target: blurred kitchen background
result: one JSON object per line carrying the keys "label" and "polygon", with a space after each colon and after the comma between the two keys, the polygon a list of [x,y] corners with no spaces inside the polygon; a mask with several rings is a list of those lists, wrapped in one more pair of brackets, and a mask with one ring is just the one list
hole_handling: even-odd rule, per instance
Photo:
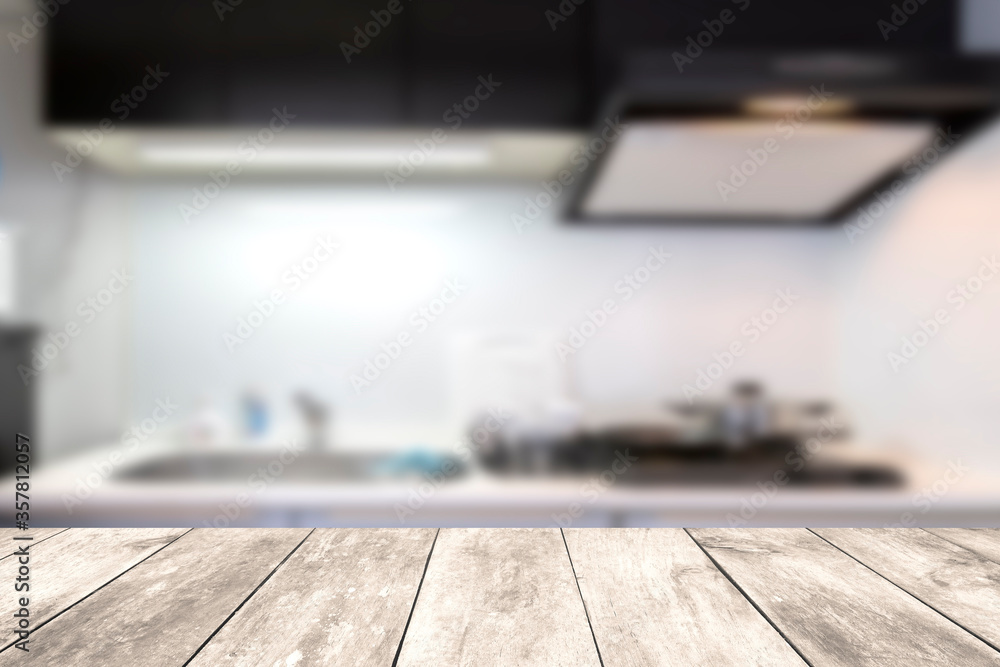
{"label": "blurred kitchen background", "polygon": [[[32,525],[472,525],[1000,525],[1000,280],[991,280],[1000,269],[1000,4],[993,0],[794,2],[790,0],[565,0],[213,1],[2,0],[0,63],[0,437],[30,434]],[[1,468],[13,488],[13,446]]]}

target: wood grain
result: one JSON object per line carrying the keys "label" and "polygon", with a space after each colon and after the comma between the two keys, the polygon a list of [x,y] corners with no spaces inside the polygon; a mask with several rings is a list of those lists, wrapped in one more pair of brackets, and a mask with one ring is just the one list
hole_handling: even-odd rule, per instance
{"label": "wood grain", "polygon": [[683,529],[566,529],[564,535],[605,665],[718,665],[806,665],[791,647],[714,565]]}
{"label": "wood grain", "polygon": [[[38,665],[68,667],[102,665],[157,666],[182,665],[199,647],[309,533],[308,529],[194,529],[32,634],[29,653],[10,647],[0,654],[0,665]],[[99,559],[108,555],[94,553],[92,558]]]}
{"label": "wood grain", "polygon": [[400,642],[437,530],[429,529],[318,529],[191,662],[192,666],[214,667],[218,665],[248,666],[284,664],[319,665],[391,665]]}
{"label": "wood grain", "polygon": [[975,552],[982,556],[1000,564],[1000,529],[992,528],[926,528],[925,530],[941,538]]}
{"label": "wood grain", "polygon": [[913,665],[920,664],[951,665],[1000,665],[1000,654],[936,612],[806,529],[691,529],[691,534],[813,665]]}
{"label": "wood grain", "polygon": [[[32,543],[28,550],[30,573],[29,590],[25,595],[29,600],[32,625],[36,627],[77,602],[185,533],[190,529],[111,529],[77,528],[60,533],[48,540]],[[13,582],[17,574],[20,558],[16,557],[0,561],[0,581]],[[0,598],[0,616],[10,618],[19,607],[17,595]],[[4,645],[12,643],[11,638],[6,638]]]}
{"label": "wood grain", "polygon": [[[1000,530],[927,529],[691,529],[570,529],[563,534],[557,529],[444,529],[434,544],[434,529],[267,529],[38,529],[30,548],[32,633],[29,654],[9,646],[0,653],[0,665],[182,665],[193,656],[192,665],[390,665],[402,640],[398,665],[599,665],[733,665],[802,665],[792,646],[812,665],[999,665],[1000,624]],[[0,577],[15,578],[17,558],[0,558]],[[13,591],[0,605],[9,619],[15,608]],[[7,540],[26,532],[6,530]]]}
{"label": "wood grain", "polygon": [[1000,646],[1000,565],[964,548],[922,530],[896,529],[824,529],[813,530],[818,534],[908,592],[995,646]]}
{"label": "wood grain", "polygon": [[529,665],[581,667],[600,663],[559,529],[441,529],[404,641],[398,662],[400,666],[457,665]]}

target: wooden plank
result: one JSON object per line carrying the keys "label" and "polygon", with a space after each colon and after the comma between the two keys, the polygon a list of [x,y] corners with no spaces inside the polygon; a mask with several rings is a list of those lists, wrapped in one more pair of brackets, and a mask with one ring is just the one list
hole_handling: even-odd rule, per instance
{"label": "wooden plank", "polygon": [[318,529],[278,571],[197,655],[190,665],[212,667],[220,664],[239,666],[302,664],[307,665],[391,665],[403,634],[437,530],[433,529]]}
{"label": "wooden plank", "polygon": [[600,662],[559,529],[441,529],[402,646],[398,665],[424,667],[428,665],[522,665],[582,667]]}
{"label": "wooden plank", "polygon": [[1000,563],[1000,529],[992,528],[926,528],[924,530],[974,552],[997,563]]}
{"label": "wooden plank", "polygon": [[861,529],[824,529],[813,530],[819,535],[946,616],[996,647],[1000,646],[1000,565],[971,551],[924,531],[903,528]]}
{"label": "wooden plank", "polygon": [[194,529],[32,634],[29,653],[10,647],[0,653],[0,665],[37,665],[69,667],[112,664],[127,665],[182,665],[201,645],[309,533],[309,529]]}
{"label": "wooden plank", "polygon": [[692,535],[813,666],[835,665],[1000,665],[1000,654],[936,612],[806,529],[691,529]]}
{"label": "wooden plank", "polygon": [[804,661],[715,566],[683,529],[635,529],[569,529],[564,531],[568,549],[605,665],[719,665],[806,665]]}
{"label": "wooden plank", "polygon": [[5,528],[0,530],[0,542],[3,546],[0,549],[0,553],[5,554],[0,556],[0,560],[7,558],[19,548],[21,542],[15,542],[14,537],[24,537],[29,536],[34,538],[30,542],[37,544],[53,537],[68,530],[67,528],[36,528],[25,530],[21,530],[14,528]]}
{"label": "wooden plank", "polygon": [[[32,627],[36,627],[85,597],[183,534],[190,529],[109,529],[79,528],[63,532],[49,540],[28,544],[29,588],[25,595],[29,600]],[[20,557],[0,561],[0,581],[13,582],[17,576]],[[9,618],[21,606],[17,603],[21,594],[0,597],[0,617]],[[4,644],[14,643],[8,637]]]}

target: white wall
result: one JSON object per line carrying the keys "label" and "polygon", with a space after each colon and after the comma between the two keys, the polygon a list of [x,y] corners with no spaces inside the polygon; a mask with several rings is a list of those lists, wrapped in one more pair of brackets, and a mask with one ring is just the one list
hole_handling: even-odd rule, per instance
{"label": "white wall", "polygon": [[[845,233],[838,308],[841,340],[838,365],[842,370],[842,392],[864,431],[874,437],[899,439],[939,458],[959,457],[977,467],[1000,468],[1000,348],[997,344],[1000,327],[1000,276],[985,284],[975,298],[959,309],[952,289],[976,275],[983,257],[1000,258],[1000,125],[996,124],[976,140],[958,147],[907,197],[850,244]],[[908,363],[892,368],[887,354],[902,351],[902,337],[911,337],[938,309],[944,309],[950,319]]]}
{"label": "white wall", "polygon": [[[607,298],[616,297],[622,307],[566,367],[577,399],[590,403],[651,402],[681,398],[681,387],[735,340],[746,340],[740,325],[775,301],[775,289],[790,288],[801,300],[743,356],[717,385],[722,390],[739,377],[761,377],[779,395],[826,397],[833,383],[831,252],[842,245],[841,231],[823,228],[733,230],[662,227],[569,227],[547,218],[519,236],[510,219],[533,189],[413,189],[391,195],[384,187],[255,185],[233,185],[186,227],[176,208],[192,196],[189,188],[178,186],[145,187],[137,197],[134,256],[138,277],[134,295],[134,418],[156,399],[168,395],[189,406],[204,394],[233,414],[235,397],[249,385],[261,389],[280,409],[296,387],[310,387],[336,407],[340,439],[409,441],[450,437],[456,388],[451,372],[456,341],[467,333],[533,332],[562,339]],[[221,337],[251,310],[254,300],[281,286],[280,274],[309,249],[315,236],[329,233],[343,242],[342,253],[323,268],[235,353],[229,353]],[[348,380],[382,344],[407,329],[410,313],[439,292],[448,276],[461,276],[470,288],[366,391],[357,396]],[[644,262],[650,245],[662,246],[675,257],[628,303],[613,291],[618,279]]]}
{"label": "white wall", "polygon": [[[358,442],[439,440],[451,436],[456,402],[452,352],[461,336],[473,332],[534,332],[561,339],[608,296],[621,275],[641,264],[649,244],[665,246],[674,259],[573,358],[567,370],[575,398],[593,405],[678,399],[681,387],[734,340],[744,340],[739,325],[771,303],[773,290],[787,286],[803,297],[716,385],[722,389],[737,377],[763,377],[776,394],[799,397],[832,397],[845,404],[862,440],[915,446],[932,458],[958,457],[985,467],[1000,468],[996,400],[1000,377],[996,341],[1000,280],[988,284],[910,363],[893,372],[886,355],[939,308],[954,309],[948,291],[977,272],[982,257],[1000,253],[1000,129],[996,128],[957,148],[852,244],[841,225],[784,230],[757,226],[747,230],[652,227],[568,227],[548,218],[519,236],[509,220],[533,189],[450,190],[414,189],[391,196],[381,188],[235,184],[187,227],[178,219],[177,203],[191,199],[188,186],[146,186],[137,196],[133,252],[139,278],[134,294],[134,418],[156,399],[168,395],[187,405],[208,394],[232,417],[237,396],[249,386],[260,388],[280,410],[296,388],[308,387],[334,405],[340,439]],[[319,233],[331,233],[344,243],[341,255],[324,268],[235,354],[227,352],[221,336],[280,280],[281,271],[301,257]],[[360,397],[346,379],[405,326],[410,312],[433,296],[448,275],[466,279],[470,290]]]}

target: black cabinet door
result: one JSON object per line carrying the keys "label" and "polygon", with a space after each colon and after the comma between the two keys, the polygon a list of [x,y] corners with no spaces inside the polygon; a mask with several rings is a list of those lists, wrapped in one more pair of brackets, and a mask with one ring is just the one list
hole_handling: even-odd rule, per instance
{"label": "black cabinet door", "polygon": [[[580,127],[589,121],[591,70],[590,48],[587,38],[590,27],[590,9],[585,2],[579,6],[568,0],[563,4],[574,9],[565,16],[558,12],[559,3],[548,0],[418,0],[412,10],[411,71],[414,119],[421,125],[442,125],[448,128],[456,123],[454,112],[442,118],[456,104],[475,109],[462,115],[462,127]],[[469,99],[480,84],[480,76],[499,84],[481,104]],[[480,97],[486,96],[487,88],[481,88]]]}
{"label": "black cabinet door", "polygon": [[[120,0],[88,0],[63,4],[46,29],[47,59],[46,109],[50,123],[97,126],[102,119],[111,119],[116,125],[139,123],[180,124],[217,124],[227,120],[228,49],[223,41],[224,28],[210,2],[195,0],[124,2]],[[167,74],[153,89],[147,68],[159,69]],[[136,87],[147,88],[138,95],[144,99],[133,101]]]}
{"label": "black cabinet door", "polygon": [[[559,127],[583,123],[588,60],[585,36],[588,24],[584,9],[554,30],[546,14],[554,5],[548,0],[340,0],[331,3],[312,0],[149,0],[139,3],[123,0],[89,0],[63,5],[48,27],[47,110],[50,123],[95,125],[106,117],[118,124],[193,125],[263,125],[277,108],[288,108],[298,126],[441,127],[443,113],[475,92],[480,75],[501,82],[496,95],[468,117],[468,127]],[[121,98],[143,82],[148,67],[158,66],[169,75],[122,116]]]}

